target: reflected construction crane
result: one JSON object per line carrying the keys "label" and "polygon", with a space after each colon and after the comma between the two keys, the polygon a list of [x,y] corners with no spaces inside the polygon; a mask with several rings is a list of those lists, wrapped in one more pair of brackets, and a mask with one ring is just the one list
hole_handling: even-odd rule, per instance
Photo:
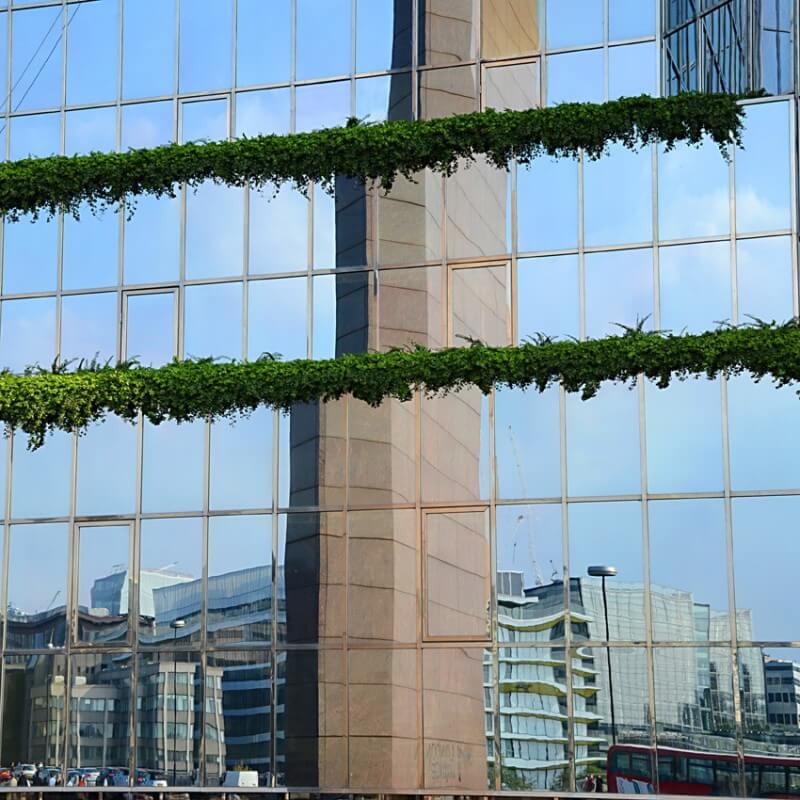
{"label": "reflected construction crane", "polygon": [[[536,586],[541,586],[545,583],[539,567],[534,545],[534,532],[530,513],[527,511],[518,515],[516,520],[515,537],[512,552],[512,561],[516,558],[517,532],[522,522],[527,522],[527,536],[529,555],[533,570]],[[511,425],[508,425],[508,434],[516,469],[518,474],[524,497],[528,497],[527,488],[514,433]]]}

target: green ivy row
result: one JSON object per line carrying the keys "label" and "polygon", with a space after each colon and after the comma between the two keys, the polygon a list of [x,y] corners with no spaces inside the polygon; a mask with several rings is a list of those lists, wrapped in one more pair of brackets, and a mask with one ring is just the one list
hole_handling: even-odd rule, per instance
{"label": "green ivy row", "polygon": [[0,211],[13,220],[26,213],[66,211],[77,215],[85,202],[94,211],[137,195],[173,195],[182,183],[193,187],[207,179],[233,186],[269,188],[289,181],[304,191],[310,181],[319,182],[330,191],[334,176],[340,175],[363,181],[379,181],[388,190],[398,175],[410,178],[424,168],[450,175],[462,160],[484,154],[493,165],[504,168],[513,158],[524,164],[543,154],[559,157],[574,157],[582,150],[591,158],[598,158],[611,142],[633,148],[659,141],[669,148],[679,141],[697,143],[707,135],[724,151],[731,142],[739,142],[743,112],[734,95],[683,94],[670,98],[633,97],[600,104],[576,103],[523,111],[487,111],[427,121],[396,121],[373,125],[352,120],[344,127],[283,136],[269,135],[222,142],[177,144],[125,152],[27,159],[0,164]]}
{"label": "green ivy row", "polygon": [[758,379],[769,375],[778,386],[800,379],[800,325],[795,321],[780,326],[763,324],[688,335],[627,330],[623,335],[588,341],[552,341],[544,338],[515,347],[492,348],[481,345],[432,351],[422,348],[376,353],[344,355],[333,360],[281,362],[265,358],[255,362],[215,363],[209,360],[176,362],[160,368],[109,367],[21,376],[0,374],[0,422],[29,434],[29,447],[40,447],[49,431],[82,429],[111,412],[131,421],[141,412],[149,421],[235,418],[262,405],[286,410],[297,404],[331,401],[347,394],[376,406],[388,397],[406,401],[418,390],[432,395],[475,385],[486,394],[495,386],[546,388],[559,382],[568,392],[580,392],[585,400],[594,395],[603,381],[632,381],[641,373],[665,388],[673,377],[729,375],[747,371]]}

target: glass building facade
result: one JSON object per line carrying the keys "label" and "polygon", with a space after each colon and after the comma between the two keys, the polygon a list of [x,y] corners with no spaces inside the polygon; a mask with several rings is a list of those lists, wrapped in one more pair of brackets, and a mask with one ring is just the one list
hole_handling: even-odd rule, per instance
{"label": "glass building facade", "polygon": [[[261,785],[346,790],[584,789],[614,781],[619,791],[800,792],[800,624],[794,605],[800,507],[800,419],[795,391],[739,378],[606,386],[588,403],[562,391],[468,390],[373,408],[351,398],[214,423],[132,425],[112,417],[80,434],[58,433],[33,453],[19,432],[4,440],[0,471],[2,525],[0,763],[44,763],[67,776],[82,768],[110,768],[134,782],[159,774],[174,784],[218,785],[230,771],[256,771]],[[20,0],[0,3],[1,151],[7,160],[340,126],[350,115],[378,121],[692,90],[768,91],[748,102],[743,145],[723,160],[715,146],[612,150],[598,161],[539,161],[501,171],[480,160],[446,179],[426,172],[384,191],[338,177],[334,192],[259,191],[206,184],[171,198],[135,198],[124,212],[6,221],[1,230],[0,365],[15,371],[61,359],[136,359],[154,365],[183,357],[312,359],[412,345],[513,344],[538,334],[599,338],[640,322],[655,329],[700,331],[753,318],[784,321],[798,314],[796,23],[794,2],[779,0]],[[604,582],[586,573],[590,565],[614,565],[618,573]]]}

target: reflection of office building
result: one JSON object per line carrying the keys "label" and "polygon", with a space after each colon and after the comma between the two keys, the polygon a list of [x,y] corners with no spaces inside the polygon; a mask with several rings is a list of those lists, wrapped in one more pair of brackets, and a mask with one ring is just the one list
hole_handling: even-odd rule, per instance
{"label": "reflection of office building", "polygon": [[[520,646],[558,642],[564,638],[564,583],[559,581],[525,589],[521,572],[498,572],[498,637],[500,644],[500,737],[504,769],[529,788],[557,789],[566,746],[566,676],[563,648],[524,649]],[[657,650],[655,692],[661,745],[689,749],[727,750],[735,723],[730,656],[726,649],[701,644],[730,636],[730,617],[694,600],[689,592],[651,586],[654,635],[660,641],[696,642],[699,646]],[[611,691],[606,652],[604,648],[580,646],[574,650],[571,664],[574,744],[576,764],[605,766],[607,746],[611,743]],[[652,721],[648,689],[648,674],[643,649],[612,649],[615,731],[617,742],[648,744]],[[570,581],[570,613],[573,641],[605,639],[604,612],[600,580],[576,577]],[[635,640],[643,636],[644,594],[642,585],[617,582],[607,586],[609,629],[614,640]],[[754,732],[766,726],[764,683],[760,667],[760,651],[751,649],[740,652],[740,698],[747,731]],[[745,633],[750,612],[740,609],[739,631]]]}
{"label": "reflection of office building", "polygon": [[798,717],[800,702],[800,664],[795,662],[769,658],[765,658],[764,665],[768,721],[772,725],[776,725],[794,729],[799,729]]}

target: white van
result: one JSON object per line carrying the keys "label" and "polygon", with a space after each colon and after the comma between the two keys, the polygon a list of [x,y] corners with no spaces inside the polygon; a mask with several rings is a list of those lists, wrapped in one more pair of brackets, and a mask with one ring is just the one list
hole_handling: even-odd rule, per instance
{"label": "white van", "polygon": [[227,787],[258,788],[258,775],[257,771],[230,771],[225,774],[222,786]]}

